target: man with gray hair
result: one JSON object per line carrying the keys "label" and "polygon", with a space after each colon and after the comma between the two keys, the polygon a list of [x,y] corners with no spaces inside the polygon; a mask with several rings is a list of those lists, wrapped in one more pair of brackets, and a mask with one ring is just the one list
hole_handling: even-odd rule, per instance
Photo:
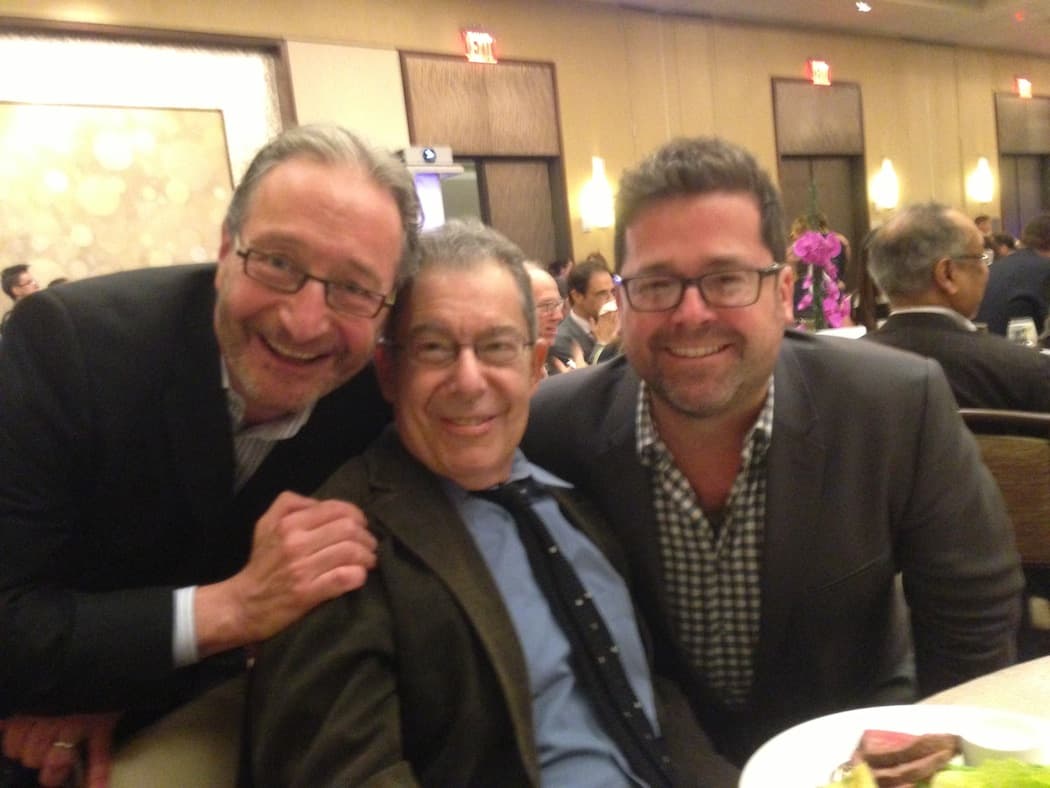
{"label": "man with gray hair", "polygon": [[420,213],[411,178],[402,165],[339,127],[293,128],[259,151],[234,193],[222,228],[218,264],[128,271],[49,289],[19,306],[8,325],[0,365],[0,658],[0,711],[5,753],[40,772],[43,784],[62,784],[82,744],[91,754],[90,781],[104,785],[114,714],[83,715],[122,709],[121,728],[131,728],[195,696],[217,681],[245,669],[245,648],[271,636],[320,602],[361,585],[376,558],[362,513],[350,503],[305,498],[340,463],[369,444],[389,417],[368,364],[399,279],[412,268]]}
{"label": "man with gray hair", "polygon": [[520,250],[496,232],[477,223],[452,222],[421,237],[421,269],[399,295],[376,359],[380,384],[394,411],[394,424],[368,450],[339,469],[317,495],[360,504],[380,545],[381,560],[363,588],[326,603],[262,647],[250,680],[253,782],[262,788],[376,784],[435,786],[727,786],[736,785],[736,771],[715,756],[675,687],[652,676],[623,576],[623,557],[595,510],[569,485],[529,462],[517,447],[529,415],[529,398],[543,365],[531,288]]}
{"label": "man with gray hair", "polygon": [[[1002,499],[960,417],[941,369],[925,359],[863,343],[790,331],[794,273],[785,260],[784,215],[773,181],[748,152],[724,140],[701,138],[670,141],[622,177],[618,193],[615,244],[623,357],[580,372],[549,378],[537,389],[524,447],[533,460],[577,485],[600,505],[626,549],[643,616],[655,634],[656,668],[672,671],[689,693],[697,716],[725,754],[741,764],[767,738],[803,719],[864,705],[905,702],[1012,662],[1023,578]],[[898,592],[897,573],[902,573],[907,611]]]}
{"label": "man with gray hair", "polygon": [[1050,412],[1050,358],[1010,342],[998,335],[978,331],[971,321],[981,303],[989,275],[990,254],[984,248],[980,231],[963,213],[934,202],[906,207],[875,231],[868,242],[868,264],[871,275],[890,302],[892,311],[883,325],[865,337],[881,344],[909,351],[937,360],[944,370],[959,407]]}

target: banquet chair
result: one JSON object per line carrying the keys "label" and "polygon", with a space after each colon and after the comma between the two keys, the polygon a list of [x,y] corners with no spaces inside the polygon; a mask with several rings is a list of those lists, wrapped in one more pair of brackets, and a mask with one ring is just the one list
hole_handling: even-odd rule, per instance
{"label": "banquet chair", "polygon": [[972,409],[961,409],[959,413],[976,438],[985,463],[998,483],[1014,527],[1015,539],[1027,580],[1028,588],[1025,620],[1019,643],[1020,656],[1036,656],[1050,653],[1050,503],[1050,413]]}
{"label": "banquet chair", "polygon": [[135,735],[114,753],[113,767],[109,784],[110,788],[182,788],[235,788],[238,784],[241,738],[246,696],[246,677],[242,675],[219,685]]}

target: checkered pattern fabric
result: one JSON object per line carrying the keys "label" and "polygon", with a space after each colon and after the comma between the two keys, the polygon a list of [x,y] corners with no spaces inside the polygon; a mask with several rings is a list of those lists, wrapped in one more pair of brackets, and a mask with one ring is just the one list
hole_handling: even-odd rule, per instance
{"label": "checkered pattern fabric", "polygon": [[749,700],[752,680],[753,654],[758,639],[761,602],[759,576],[766,502],[766,456],[772,430],[774,397],[772,379],[765,405],[744,442],[741,465],[717,528],[704,513],[690,484],[677,466],[652,421],[647,388],[642,384],[636,411],[637,453],[643,465],[649,468],[664,578],[676,634],[694,668],[731,708],[742,708]]}

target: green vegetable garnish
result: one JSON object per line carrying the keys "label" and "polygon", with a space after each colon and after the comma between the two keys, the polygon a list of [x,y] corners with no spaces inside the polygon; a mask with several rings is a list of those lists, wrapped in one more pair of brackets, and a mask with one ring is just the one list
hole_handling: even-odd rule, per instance
{"label": "green vegetable garnish", "polygon": [[1050,766],[1025,763],[1012,760],[989,760],[976,767],[950,765],[933,777],[929,784],[930,788],[1050,788]]}

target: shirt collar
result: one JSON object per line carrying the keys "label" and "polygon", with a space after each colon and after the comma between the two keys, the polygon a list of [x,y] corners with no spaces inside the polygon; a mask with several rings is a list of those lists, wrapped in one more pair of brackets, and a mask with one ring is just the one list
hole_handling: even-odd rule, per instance
{"label": "shirt collar", "polygon": [[582,329],[586,332],[588,336],[593,336],[593,325],[589,319],[579,316],[571,307],[568,313],[568,317],[572,320]]}
{"label": "shirt collar", "polygon": [[220,358],[220,362],[222,385],[226,395],[228,411],[231,419],[232,431],[234,435],[250,435],[278,440],[294,437],[308,420],[314,407],[313,402],[302,411],[277,419],[248,427],[244,427],[244,416],[246,405],[243,397],[232,388],[224,358]]}
{"label": "shirt collar", "polygon": [[[506,481],[510,482],[519,481],[530,477],[540,484],[547,486],[554,486],[568,489],[573,486],[568,482],[529,461],[520,449],[516,449],[513,457],[510,475]],[[441,476],[442,485],[453,502],[461,501],[467,498],[471,493],[453,481]]]}
{"label": "shirt collar", "polygon": [[977,331],[976,326],[969,320],[961,314],[954,310],[949,308],[930,305],[932,306],[908,307],[891,310],[891,316],[901,314],[933,314],[942,315],[949,318],[960,327],[970,331]]}

